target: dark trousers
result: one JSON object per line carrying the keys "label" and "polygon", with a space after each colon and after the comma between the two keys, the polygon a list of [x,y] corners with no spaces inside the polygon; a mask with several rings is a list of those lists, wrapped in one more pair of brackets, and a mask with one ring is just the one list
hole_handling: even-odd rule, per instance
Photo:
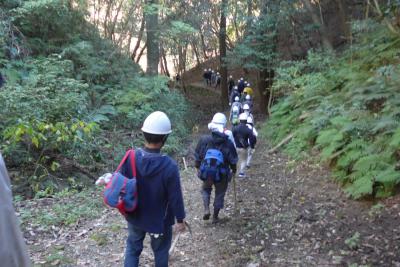
{"label": "dark trousers", "polygon": [[221,182],[213,184],[208,182],[207,181],[203,182],[201,193],[202,193],[203,202],[204,206],[207,210],[210,204],[210,200],[213,187],[214,185],[215,189],[214,208],[214,209],[221,210],[224,206],[224,199],[228,186],[228,179],[223,179]]}
{"label": "dark trousers", "polygon": [[[134,226],[128,222],[128,235],[126,251],[125,256],[125,267],[139,267],[139,258],[141,253],[143,249],[143,241],[146,235],[146,232]],[[159,236],[156,238],[151,234],[151,247],[153,251],[155,260],[155,267],[168,267],[169,251],[171,246],[172,236],[172,226],[168,226],[164,231],[163,235]]]}

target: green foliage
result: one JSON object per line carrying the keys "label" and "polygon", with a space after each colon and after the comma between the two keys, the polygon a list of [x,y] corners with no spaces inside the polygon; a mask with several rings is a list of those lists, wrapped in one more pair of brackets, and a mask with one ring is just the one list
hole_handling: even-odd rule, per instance
{"label": "green foliage", "polygon": [[355,232],[353,236],[345,240],[345,244],[351,249],[353,249],[353,250],[358,248],[360,244],[360,234],[359,232]]}
{"label": "green foliage", "polygon": [[[16,187],[21,186],[20,192],[32,196],[42,197],[54,194],[66,187],[79,187],[84,186],[87,173],[100,173],[106,169],[111,170],[128,147],[142,145],[142,138],[139,129],[145,117],[151,112],[157,110],[165,111],[172,120],[173,131],[166,145],[166,151],[172,153],[179,151],[182,146],[182,140],[187,134],[187,122],[183,119],[188,111],[188,106],[183,96],[177,91],[170,91],[167,86],[167,79],[160,77],[144,77],[140,67],[110,42],[101,38],[96,28],[85,21],[85,13],[70,1],[62,0],[41,0],[37,1],[18,1],[13,5],[9,4],[4,17],[0,12],[0,42],[6,46],[5,51],[26,46],[32,51],[29,57],[25,54],[13,55],[0,54],[0,60],[7,83],[0,91],[0,134],[0,148],[4,155],[9,168],[19,170],[15,179]],[[192,30],[188,24],[174,21],[173,28],[176,34],[189,34]],[[18,42],[10,42],[6,28],[16,29]]]}
{"label": "green foliage", "polygon": [[334,171],[333,176],[345,187],[345,191],[350,197],[359,198],[368,196],[383,197],[391,195],[400,181],[400,174],[396,167],[397,156],[399,152],[400,138],[400,119],[398,111],[400,107],[399,88],[400,76],[399,57],[395,55],[400,47],[400,38],[389,34],[382,26],[369,23],[360,34],[356,33],[357,38],[353,45],[340,56],[325,53],[309,52],[307,60],[288,62],[283,62],[277,70],[277,79],[274,85],[274,92],[288,96],[278,102],[272,109],[272,116],[265,127],[266,135],[276,144],[291,132],[294,136],[284,149],[296,159],[312,149],[320,151],[320,161],[330,163]]}

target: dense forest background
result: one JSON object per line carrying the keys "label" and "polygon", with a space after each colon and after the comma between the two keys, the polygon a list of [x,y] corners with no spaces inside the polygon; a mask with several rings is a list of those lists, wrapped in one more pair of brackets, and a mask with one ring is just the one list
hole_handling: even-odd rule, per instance
{"label": "dense forest background", "polygon": [[[0,90],[0,148],[5,157],[16,185],[16,191],[29,197],[50,195],[66,187],[81,188],[103,170],[111,168],[127,147],[141,143],[139,127],[147,113],[157,109],[165,110],[173,121],[174,131],[166,148],[167,152],[178,153],[182,150],[182,141],[190,132],[196,119],[188,115],[193,109],[187,102],[182,91],[172,88],[169,78],[176,73],[181,73],[183,90],[193,81],[193,74],[206,67],[218,68],[222,75],[221,106],[227,106],[226,78],[229,72],[249,77],[255,88],[260,111],[270,116],[264,127],[264,136],[274,145],[284,140],[284,150],[296,159],[312,156],[333,168],[335,179],[343,185],[348,195],[355,198],[388,196],[394,193],[400,180],[398,169],[400,134],[399,62],[400,34],[399,2],[387,0],[338,0],[332,1],[312,0],[172,1],[150,0],[142,1],[120,0],[1,0],[0,5],[0,60],[1,70],[6,82]],[[137,64],[146,57],[146,70]]]}

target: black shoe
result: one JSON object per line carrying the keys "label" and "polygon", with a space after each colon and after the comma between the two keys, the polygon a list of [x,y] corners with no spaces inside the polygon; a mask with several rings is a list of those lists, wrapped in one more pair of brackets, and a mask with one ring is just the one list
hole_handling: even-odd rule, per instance
{"label": "black shoe", "polygon": [[212,220],[212,224],[217,224],[220,220],[218,216],[217,217],[213,216]]}
{"label": "black shoe", "polygon": [[250,165],[247,165],[246,168],[249,169],[250,169]]}
{"label": "black shoe", "polygon": [[203,215],[203,220],[209,220],[210,218],[210,214],[208,213]]}

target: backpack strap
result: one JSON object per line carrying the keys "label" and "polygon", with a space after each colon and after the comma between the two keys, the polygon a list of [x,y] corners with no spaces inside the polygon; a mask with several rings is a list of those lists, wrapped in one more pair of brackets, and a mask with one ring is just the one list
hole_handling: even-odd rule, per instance
{"label": "backpack strap", "polygon": [[135,150],[133,149],[129,149],[126,153],[121,161],[118,166],[116,170],[117,173],[120,169],[121,169],[123,165],[126,161],[129,156],[130,160],[130,163],[133,177],[136,177],[136,169],[135,154]]}

